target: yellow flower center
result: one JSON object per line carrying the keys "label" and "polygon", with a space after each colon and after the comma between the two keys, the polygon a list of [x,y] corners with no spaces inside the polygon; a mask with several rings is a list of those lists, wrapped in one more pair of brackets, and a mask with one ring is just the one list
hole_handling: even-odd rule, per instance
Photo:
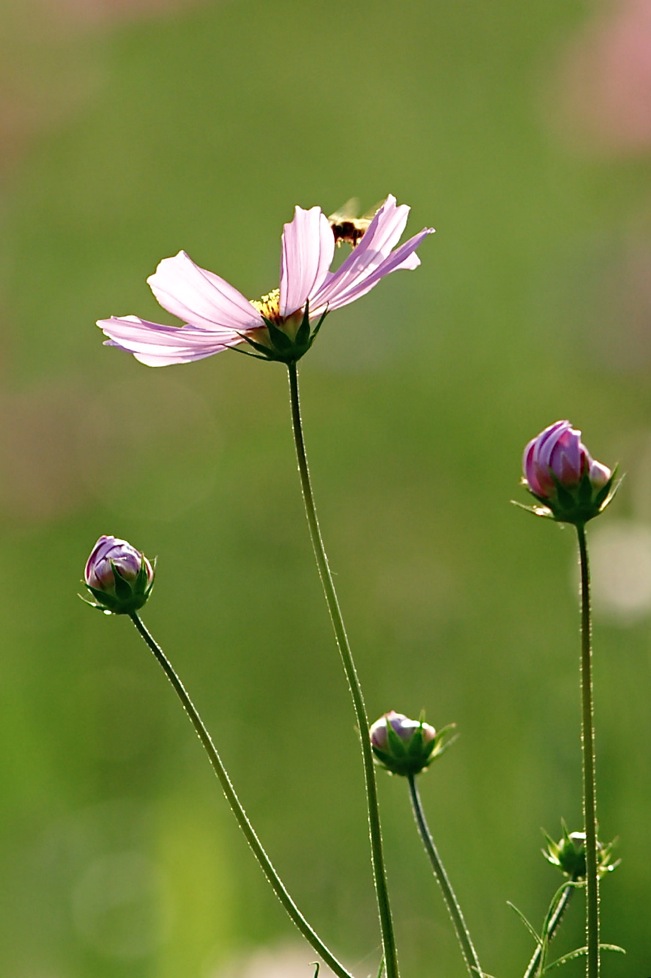
{"label": "yellow flower center", "polygon": [[280,294],[279,289],[274,289],[273,291],[263,296],[258,300],[250,300],[251,304],[260,312],[263,317],[280,326],[282,325],[283,320],[280,314],[279,306],[280,302]]}

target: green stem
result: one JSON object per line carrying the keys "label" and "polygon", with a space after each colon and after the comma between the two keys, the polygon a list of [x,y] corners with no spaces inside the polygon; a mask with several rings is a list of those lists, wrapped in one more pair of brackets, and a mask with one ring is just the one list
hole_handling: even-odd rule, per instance
{"label": "green stem", "polygon": [[582,719],[581,730],[583,781],[583,802],[586,842],[586,923],[587,945],[586,978],[599,978],[600,970],[599,876],[598,871],[596,792],[595,745],[592,667],[590,577],[585,524],[577,524],[581,585],[581,677]]}
{"label": "green stem", "polygon": [[452,920],[461,950],[470,978],[480,978],[484,975],[457,898],[451,884],[435,845],[427,823],[416,783],[415,775],[411,774],[407,776],[412,806],[419,833],[425,849],[431,863],[435,877],[441,889],[445,904]]}
{"label": "green stem", "polygon": [[546,952],[547,947],[554,936],[561,922],[570,900],[576,887],[569,883],[561,892],[557,904],[547,922],[546,931],[543,935],[544,943],[537,946],[528,965],[523,978],[535,978],[538,972],[537,970],[543,959],[543,950]]}
{"label": "green stem", "polygon": [[365,783],[373,875],[376,894],[387,978],[399,978],[397,955],[389,898],[381,832],[374,762],[368,732],[368,720],[362,691],[355,666],[319,527],[307,461],[300,407],[297,365],[291,361],[288,365],[291,410],[293,432],[305,510],[312,544],[319,573],[337,644],[352,698],[360,739]]}
{"label": "green stem", "polygon": [[135,612],[130,617],[137,630],[155,657],[175,691],[196,732],[236,819],[263,872],[283,907],[300,932],[338,978],[353,978],[321,940],[305,919],[287,891],[256,834],[244,809],[241,804],[213,742],[199,714],[172,665]]}

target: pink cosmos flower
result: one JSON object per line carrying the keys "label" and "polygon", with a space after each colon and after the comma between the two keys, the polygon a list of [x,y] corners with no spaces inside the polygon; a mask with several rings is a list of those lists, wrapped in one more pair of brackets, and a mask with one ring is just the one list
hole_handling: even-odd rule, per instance
{"label": "pink cosmos flower", "polygon": [[[307,210],[296,207],[293,221],[284,226],[281,250],[280,288],[258,301],[251,301],[219,276],[196,265],[184,251],[161,261],[148,282],[157,300],[164,309],[185,322],[180,328],[145,321],[135,316],[115,317],[97,322],[108,338],[107,344],[129,352],[145,365],[160,366],[202,359],[247,341],[274,359],[298,359],[309,347],[317,331],[306,337],[311,321],[318,320],[316,330],[326,313],[349,304],[372,290],[383,277],[399,269],[415,269],[420,263],[415,250],[433,229],[426,228],[403,244],[397,246],[406,224],[410,208],[389,196],[377,212],[360,241],[337,270],[330,271],[335,249],[335,238],[328,219],[318,206]],[[291,341],[285,357],[283,340],[280,351],[273,338],[280,331]]]}

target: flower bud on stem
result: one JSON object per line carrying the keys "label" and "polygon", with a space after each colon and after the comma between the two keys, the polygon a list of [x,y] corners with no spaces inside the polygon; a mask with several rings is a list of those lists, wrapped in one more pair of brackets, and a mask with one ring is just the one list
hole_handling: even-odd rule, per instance
{"label": "flower bud on stem", "polygon": [[[556,934],[573,894],[576,889],[585,887],[587,869],[585,832],[569,832],[563,823],[563,834],[561,840],[557,842],[547,835],[547,848],[542,850],[543,857],[567,878],[567,882],[557,890],[553,897],[534,952],[525,971],[523,978],[537,978],[545,973],[546,958],[550,943]],[[620,860],[613,859],[614,841],[606,844],[597,841],[598,860],[597,871],[599,879],[612,871],[619,865]],[[607,946],[611,950],[622,950],[611,946]],[[587,954],[587,947],[582,951]]]}
{"label": "flower bud on stem", "polygon": [[377,789],[371,744],[366,732],[369,728],[362,689],[359,681],[319,526],[307,461],[301,414],[297,366],[296,362],[289,362],[288,369],[292,426],[306,517],[316,562],[342,663],[351,694],[360,740],[366,795],[372,865],[386,974],[386,978],[399,978],[398,960],[390,906],[381,830]]}
{"label": "flower bud on stem", "polygon": [[581,440],[581,432],[571,427],[569,421],[563,420],[549,426],[527,444],[523,457],[523,484],[537,501],[543,505],[530,510],[535,514],[578,526],[601,514],[613,499],[618,487],[616,481],[616,469],[612,471],[602,463],[594,460]]}
{"label": "flower bud on stem", "polygon": [[87,561],[84,573],[84,584],[95,599],[93,602],[83,599],[90,605],[107,614],[128,614],[141,608],[149,598],[154,584],[155,568],[155,561],[150,562],[147,557],[128,542],[110,535],[102,535],[96,543]]}
{"label": "flower bud on stem", "polygon": [[588,521],[601,514],[612,500],[617,489],[614,471],[593,459],[581,439],[581,432],[574,428],[565,419],[549,426],[526,445],[523,457],[524,486],[544,508],[535,507],[533,513],[576,526],[580,568],[581,634],[581,735],[583,806],[585,833],[586,884],[586,978],[600,978],[599,869],[597,830],[595,740],[592,667],[590,581],[589,563],[585,528]]}

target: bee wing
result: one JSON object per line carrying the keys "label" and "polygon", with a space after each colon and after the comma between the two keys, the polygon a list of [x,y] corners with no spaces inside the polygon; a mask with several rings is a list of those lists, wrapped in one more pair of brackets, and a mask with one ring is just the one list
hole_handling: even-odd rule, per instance
{"label": "bee wing", "polygon": [[358,216],[360,203],[358,198],[353,197],[348,200],[340,207],[328,217],[328,221],[337,223],[346,220],[355,220]]}
{"label": "bee wing", "polygon": [[376,203],[364,213],[361,217],[362,220],[366,220],[370,221],[375,215],[383,204],[385,200],[381,200]]}

